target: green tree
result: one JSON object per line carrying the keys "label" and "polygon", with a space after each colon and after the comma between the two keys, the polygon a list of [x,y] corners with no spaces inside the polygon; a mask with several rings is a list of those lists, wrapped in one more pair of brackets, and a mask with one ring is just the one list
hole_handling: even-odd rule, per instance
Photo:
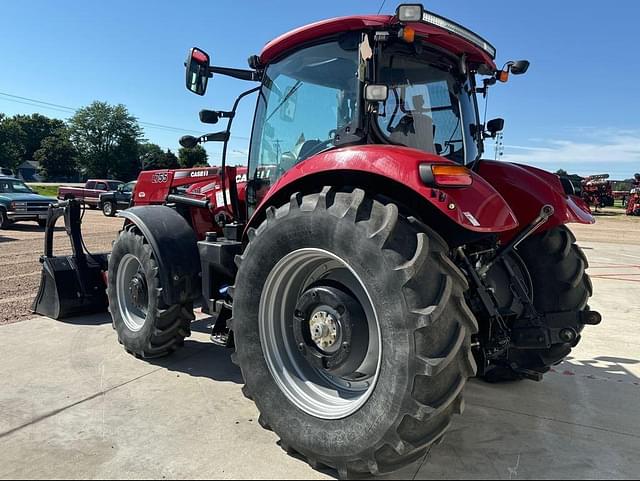
{"label": "green tree", "polygon": [[122,175],[124,180],[139,169],[139,156],[138,149],[139,143],[142,139],[142,131],[135,117],[130,114],[124,105],[111,105],[105,102],[96,101],[89,106],[78,110],[69,123],[72,141],[78,152],[79,164],[88,177],[116,177]]}
{"label": "green tree", "polygon": [[23,146],[21,158],[21,162],[35,160],[34,155],[36,151],[40,149],[44,140],[64,128],[65,124],[62,120],[50,118],[40,114],[36,113],[30,115],[15,115],[11,120],[23,134],[22,138]]}
{"label": "green tree", "polygon": [[24,153],[25,134],[17,123],[13,121],[13,118],[8,117],[4,114],[0,114],[0,166],[15,169],[21,164]]}
{"label": "green tree", "polygon": [[180,168],[191,168],[201,166],[208,166],[208,155],[205,149],[202,146],[198,145],[193,148],[180,148],[178,153]]}
{"label": "green tree", "polygon": [[152,143],[148,143],[140,145],[140,165],[146,170],[179,169],[178,159],[174,153],[171,150],[163,151],[161,147]]}
{"label": "green tree", "polygon": [[562,177],[564,176],[568,176],[568,172],[567,171],[563,169],[559,169],[556,173],[557,175]]}
{"label": "green tree", "polygon": [[69,132],[66,127],[57,130],[42,141],[40,147],[33,155],[33,159],[40,163],[40,173],[48,180],[61,180],[77,176],[77,152],[69,137]]}
{"label": "green tree", "polygon": [[178,157],[169,149],[168,148],[165,154],[164,153],[165,159],[165,164],[167,169],[178,169],[180,166]]}

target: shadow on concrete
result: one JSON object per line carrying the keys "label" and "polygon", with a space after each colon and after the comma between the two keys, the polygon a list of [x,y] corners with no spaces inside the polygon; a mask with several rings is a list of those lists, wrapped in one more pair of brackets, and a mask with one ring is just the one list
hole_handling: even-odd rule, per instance
{"label": "shadow on concrete", "polygon": [[11,237],[0,236],[0,243],[5,243],[18,241],[20,239],[18,239]]}
{"label": "shadow on concrete", "polygon": [[583,360],[572,357],[568,357],[562,364],[552,369],[552,373],[568,376],[576,376],[586,378],[591,380],[621,384],[629,384],[640,387],[640,378],[628,369],[628,366],[635,366],[640,365],[640,360],[622,358],[607,356],[601,356],[591,359]]}
{"label": "shadow on concrete", "polygon": [[[240,369],[230,360],[234,350],[216,346],[208,340],[202,341],[187,338],[183,348],[178,351],[176,355],[148,361],[153,365],[164,368],[171,372],[182,373],[189,376],[208,379],[218,382],[232,382],[238,384],[244,384]],[[192,332],[211,333],[207,326],[211,321],[210,317],[192,323]]]}
{"label": "shadow on concrete", "polygon": [[111,315],[107,312],[103,312],[105,313],[100,313],[75,317],[62,320],[58,321],[65,324],[81,326],[98,326],[112,323]]}
{"label": "shadow on concrete", "polygon": [[[10,226],[10,231],[21,232],[39,232],[44,233],[45,229],[36,224],[31,224],[17,223]],[[64,227],[58,225],[53,231],[58,232],[64,231]]]}
{"label": "shadow on concrete", "polygon": [[621,210],[620,212],[610,211],[603,211],[597,210],[599,211],[593,211],[593,215],[599,217],[618,217],[626,215],[625,211]]}

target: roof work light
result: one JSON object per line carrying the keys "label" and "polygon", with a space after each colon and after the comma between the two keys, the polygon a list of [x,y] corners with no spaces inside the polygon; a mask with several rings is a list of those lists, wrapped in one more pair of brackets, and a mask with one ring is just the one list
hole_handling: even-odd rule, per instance
{"label": "roof work light", "polygon": [[495,59],[497,53],[496,48],[483,38],[466,28],[457,23],[440,16],[424,10],[423,6],[419,4],[405,4],[399,6],[396,13],[397,17],[400,22],[424,22],[439,27],[468,41],[479,47]]}

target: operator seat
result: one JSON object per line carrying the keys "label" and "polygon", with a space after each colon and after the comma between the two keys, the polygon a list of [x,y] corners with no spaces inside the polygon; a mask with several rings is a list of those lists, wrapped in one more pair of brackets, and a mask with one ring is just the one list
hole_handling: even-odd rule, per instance
{"label": "operator seat", "polygon": [[435,126],[431,117],[422,113],[424,105],[424,99],[421,94],[413,97],[414,110],[409,115],[405,115],[391,133],[390,138],[392,142],[435,154],[437,153],[434,141]]}

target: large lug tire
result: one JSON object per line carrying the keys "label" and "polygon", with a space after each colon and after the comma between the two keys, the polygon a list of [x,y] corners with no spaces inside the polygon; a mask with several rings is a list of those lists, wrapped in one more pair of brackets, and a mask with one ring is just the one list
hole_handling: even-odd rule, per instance
{"label": "large lug tire", "polygon": [[[576,243],[576,238],[567,227],[562,226],[531,238],[522,244],[518,251],[528,270],[532,281],[534,306],[539,313],[568,312],[576,312],[588,310],[588,302],[593,293],[592,283],[587,273],[588,261],[583,251]],[[528,350],[510,349],[507,364],[544,374],[567,357],[580,339],[573,343],[557,344],[546,350]],[[503,366],[487,373],[486,380],[493,382],[518,380],[522,377]]]}
{"label": "large lug tire", "polygon": [[[267,217],[257,230],[249,231],[250,242],[242,257],[238,258],[239,270],[233,292],[233,318],[230,323],[235,336],[236,352],[232,359],[240,366],[246,383],[243,393],[255,402],[261,414],[259,423],[277,434],[285,451],[303,456],[311,466],[336,468],[340,476],[389,473],[423,456],[429,446],[441,438],[455,415],[463,411],[462,391],[469,377],[475,376],[476,366],[471,353],[471,336],[477,332],[477,322],[462,297],[468,286],[464,277],[449,259],[446,243],[433,232],[423,232],[399,214],[395,204],[381,204],[358,189],[347,192],[326,188],[319,194],[293,195],[289,204],[267,210]],[[349,362],[356,353],[367,353],[357,371],[367,378],[325,371],[308,360],[308,352],[318,353],[308,335],[300,347],[294,325],[311,331],[318,317],[301,312],[314,289],[336,289],[352,293],[358,307],[348,307],[349,317],[366,319],[367,331],[353,326]],[[356,347],[357,341],[368,338],[365,351]]]}
{"label": "large lug tire", "polygon": [[113,326],[117,333],[119,341],[128,352],[138,357],[148,359],[162,357],[172,353],[184,344],[184,339],[191,335],[190,325],[195,318],[192,304],[176,305],[168,306],[164,304],[158,266],[152,250],[143,237],[132,228],[123,230],[114,244],[109,261],[108,289],[109,307],[113,321]]}

